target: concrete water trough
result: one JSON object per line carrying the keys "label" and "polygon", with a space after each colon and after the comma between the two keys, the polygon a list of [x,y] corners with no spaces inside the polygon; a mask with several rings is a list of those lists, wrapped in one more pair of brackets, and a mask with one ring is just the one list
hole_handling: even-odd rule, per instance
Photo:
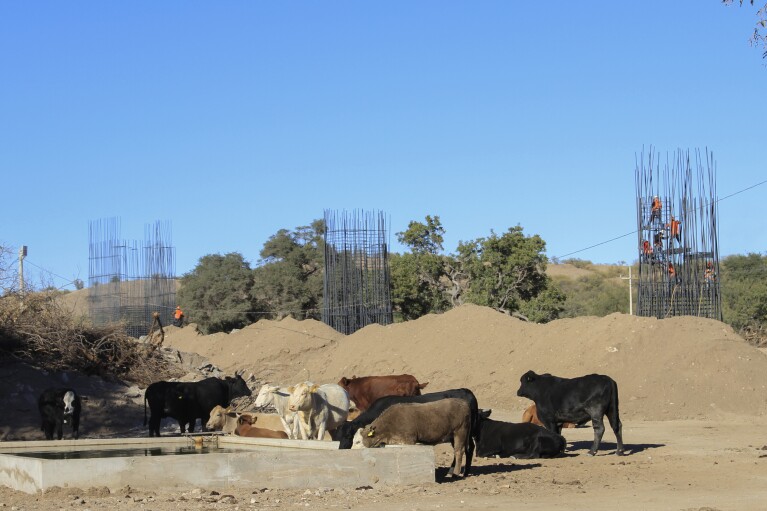
{"label": "concrete water trough", "polygon": [[402,485],[435,482],[435,458],[433,446],[391,446],[376,449],[338,450],[338,442],[244,438],[235,436],[194,435],[183,437],[139,438],[9,442],[0,442],[0,484],[29,493],[56,487],[88,488],[105,486],[115,491],[128,485],[138,489],[187,489],[200,487],[205,489],[246,488],[347,488],[369,485]]}

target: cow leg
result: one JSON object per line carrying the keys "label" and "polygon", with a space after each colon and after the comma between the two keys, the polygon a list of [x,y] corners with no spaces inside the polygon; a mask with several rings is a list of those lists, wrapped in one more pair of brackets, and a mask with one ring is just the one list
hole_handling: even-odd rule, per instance
{"label": "cow leg", "polygon": [[449,472],[452,477],[461,476],[461,469],[463,462],[464,452],[466,448],[465,440],[458,438],[454,440],[454,455],[455,461]]}
{"label": "cow leg", "polygon": [[619,418],[617,413],[608,413],[608,419],[612,429],[616,437],[616,442],[617,442],[615,455],[625,455],[622,437],[622,423]]}
{"label": "cow leg", "polygon": [[290,439],[295,439],[295,435],[293,429],[293,420],[289,424],[288,422],[285,418],[281,416],[280,419],[284,430]]}
{"label": "cow leg", "polygon": [[468,440],[467,438],[465,453],[466,457],[465,466],[463,473],[464,477],[468,476],[470,472],[472,463],[472,459],[474,454],[475,449],[475,445],[473,437],[470,434]]}
{"label": "cow leg", "polygon": [[56,424],[56,436],[59,441],[63,438],[63,419],[57,419]]}
{"label": "cow leg", "polygon": [[324,436],[326,431],[326,422],[324,421],[320,421],[317,431],[317,440],[324,440]]}
{"label": "cow leg", "polygon": [[149,436],[151,437],[155,436],[160,437],[160,426],[161,420],[158,415],[152,414],[149,419]]}
{"label": "cow leg", "polygon": [[597,452],[602,438],[605,430],[604,424],[602,415],[597,418],[596,416],[592,418],[592,423],[594,431],[594,442],[591,448],[588,453],[590,456],[595,456]]}
{"label": "cow leg", "polygon": [[302,440],[307,440],[310,432],[311,425],[306,422],[303,412],[299,412],[295,419],[298,423],[298,429]]}
{"label": "cow leg", "polygon": [[78,440],[79,436],[79,417],[74,415],[73,414],[72,420],[73,438]]}
{"label": "cow leg", "polygon": [[52,440],[53,438],[54,431],[55,427],[55,424],[51,422],[47,421],[43,423],[43,428],[45,435],[46,440]]}

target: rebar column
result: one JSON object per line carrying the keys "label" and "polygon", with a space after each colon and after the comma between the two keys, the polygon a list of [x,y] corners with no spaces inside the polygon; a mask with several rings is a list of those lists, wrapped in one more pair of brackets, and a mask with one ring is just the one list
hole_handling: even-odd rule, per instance
{"label": "rebar column", "polygon": [[351,213],[325,210],[324,219],[326,227],[325,237],[325,266],[322,320],[338,331],[348,335],[369,324],[376,323],[383,325],[393,323],[388,258],[387,227],[383,212],[367,212],[355,211]]}
{"label": "rebar column", "polygon": [[175,249],[170,244],[171,234],[170,223],[157,221],[153,226],[145,226],[145,238],[142,242],[120,240],[120,221],[114,218],[89,222],[89,313],[94,325],[103,325],[120,322],[129,336],[140,337],[148,332],[153,321],[152,313],[157,311],[163,324],[170,324],[175,306]]}
{"label": "rebar column", "polygon": [[639,268],[637,315],[660,318],[685,315],[722,319],[721,297],[719,283],[719,253],[717,224],[716,165],[711,152],[696,150],[692,159],[689,151],[678,150],[673,154],[667,154],[665,163],[661,163],[659,155],[651,149],[636,156],[637,245]]}

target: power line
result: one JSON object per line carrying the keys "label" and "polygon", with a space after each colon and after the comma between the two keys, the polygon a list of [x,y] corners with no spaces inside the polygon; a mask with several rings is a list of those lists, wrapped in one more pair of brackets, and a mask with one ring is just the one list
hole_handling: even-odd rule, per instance
{"label": "power line", "polygon": [[46,273],[61,279],[67,282],[58,288],[60,289],[69,285],[73,285],[75,282],[74,280],[70,280],[68,277],[64,277],[53,272],[45,268],[39,266],[32,262],[28,259],[24,259],[26,263]]}
{"label": "power line", "polygon": [[[633,231],[593,245],[559,256],[554,256],[555,259],[561,259],[578,253],[583,252],[602,245],[636,234],[638,230],[633,230]],[[728,199],[752,189],[765,184],[767,179],[740,190],[721,198],[717,199],[714,203],[718,203],[724,200]]]}

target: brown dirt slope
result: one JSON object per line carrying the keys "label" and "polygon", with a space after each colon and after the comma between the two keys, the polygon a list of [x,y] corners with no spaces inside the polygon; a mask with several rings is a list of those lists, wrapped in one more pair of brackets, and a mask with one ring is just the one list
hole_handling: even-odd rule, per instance
{"label": "brown dirt slope", "polygon": [[622,417],[649,420],[692,418],[722,418],[731,414],[763,416],[767,411],[767,355],[743,341],[730,327],[718,321],[689,317],[680,317],[661,320],[616,314],[601,318],[589,317],[559,320],[545,325],[526,323],[482,306],[464,305],[441,315],[429,315],[414,321],[386,326],[372,325],[346,337],[318,321],[262,321],[231,334],[197,335],[193,325],[181,329],[169,328],[166,343],[185,352],[197,352],[228,372],[244,368],[262,381],[292,383],[309,379],[318,383],[337,382],[342,376],[409,373],[428,383],[427,391],[466,386],[476,393],[481,407],[520,411],[527,402],[516,396],[520,376],[529,369],[569,378],[594,372],[611,375],[619,384]]}

